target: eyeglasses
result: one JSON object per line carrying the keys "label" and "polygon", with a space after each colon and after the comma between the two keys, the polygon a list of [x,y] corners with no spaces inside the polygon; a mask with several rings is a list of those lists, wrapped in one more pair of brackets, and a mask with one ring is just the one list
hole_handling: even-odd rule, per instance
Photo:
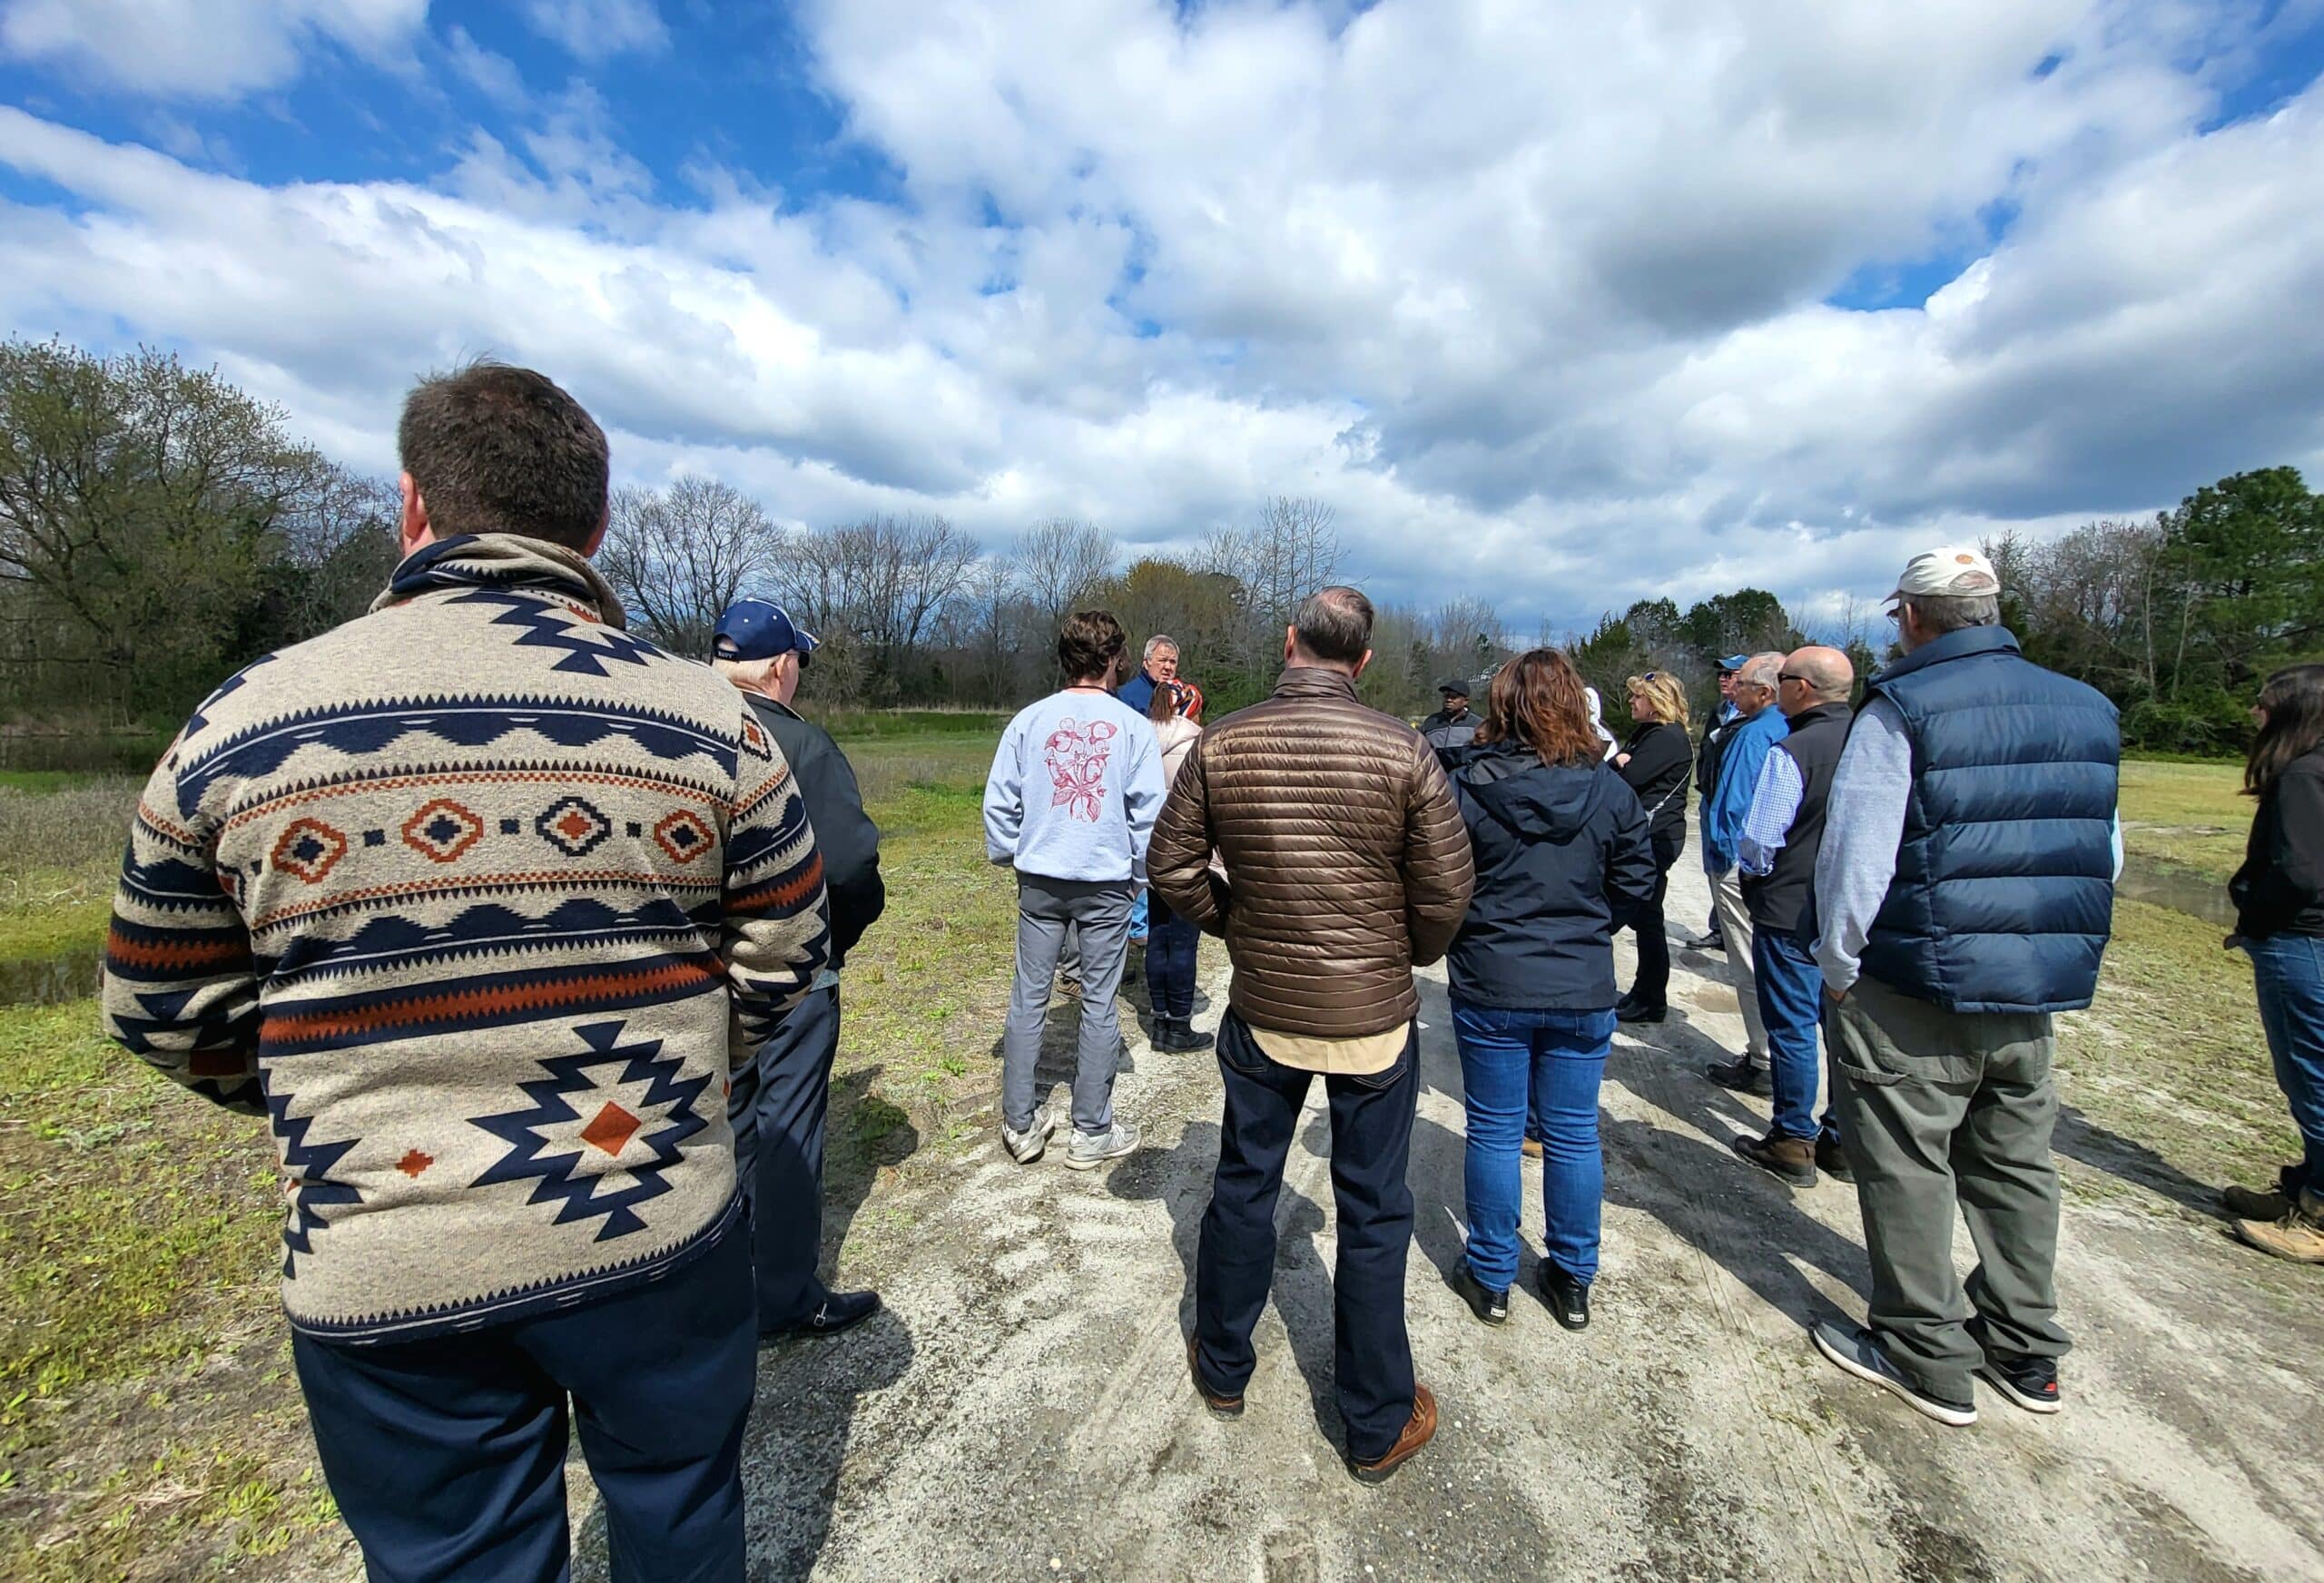
{"label": "eyeglasses", "polygon": [[1777,678],[1778,682],[1797,682],[1805,684],[1812,684],[1810,678],[1801,674],[1787,672],[1779,672]]}

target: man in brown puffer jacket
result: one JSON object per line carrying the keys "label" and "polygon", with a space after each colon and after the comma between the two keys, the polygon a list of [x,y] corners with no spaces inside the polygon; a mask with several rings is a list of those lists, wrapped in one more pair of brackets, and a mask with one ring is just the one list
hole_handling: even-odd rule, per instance
{"label": "man in brown puffer jacket", "polygon": [[[1436,1404],[1414,1381],[1403,1300],[1413,1203],[1404,1180],[1417,1092],[1417,998],[1411,969],[1442,959],[1464,917],[1474,877],[1466,831],[1434,754],[1413,730],[1356,702],[1354,682],[1368,662],[1373,606],[1358,590],[1330,586],[1306,600],[1285,637],[1285,670],[1272,698],[1216,724],[1194,745],[1149,847],[1149,881],[1169,908],[1225,938],[1235,970],[1229,1009],[1217,1036],[1226,1108],[1213,1197],[1202,1224],[1190,1363],[1197,1388],[1216,1414],[1235,1416],[1256,1360],[1249,1338],[1269,1294],[1275,1257],[1275,1207],[1292,1137],[1312,1077],[1324,1074],[1329,1099],[1338,1230],[1335,1277],[1335,1379],[1351,1471],[1370,1483],[1385,1479],[1433,1435]],[[1214,848],[1225,861],[1224,881],[1208,868]]]}

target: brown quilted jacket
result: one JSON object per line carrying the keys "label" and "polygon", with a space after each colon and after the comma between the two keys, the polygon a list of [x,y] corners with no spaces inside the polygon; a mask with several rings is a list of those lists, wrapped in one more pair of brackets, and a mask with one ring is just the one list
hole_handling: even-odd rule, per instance
{"label": "brown quilted jacket", "polygon": [[[1149,881],[1169,907],[1226,939],[1234,968],[1230,1004],[1251,1025],[1291,1035],[1347,1038],[1383,1032],[1415,1017],[1419,1007],[1411,969],[1443,958],[1465,914],[1473,878],[1469,840],[1448,784],[1432,752],[1413,730],[1356,702],[1353,680],[1335,671],[1295,666],[1285,672],[1272,698],[1213,725],[1195,744],[1154,833],[1148,855]],[[1225,860],[1225,881],[1206,870],[1214,846]]]}

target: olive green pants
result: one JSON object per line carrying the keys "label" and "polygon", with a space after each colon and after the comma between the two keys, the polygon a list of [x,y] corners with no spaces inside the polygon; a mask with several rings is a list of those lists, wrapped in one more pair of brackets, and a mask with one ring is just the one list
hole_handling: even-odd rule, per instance
{"label": "olive green pants", "polygon": [[[1923,1387],[1948,1400],[1970,1400],[1972,1372],[1984,1355],[2058,1357],[2071,1345],[2055,1319],[2054,1267],[2060,1213],[2060,1183],[2050,1149],[2058,1105],[2051,1074],[2055,1036],[2047,1013],[1953,1013],[1864,978],[1838,1006],[1827,1005],[1826,1035],[1837,1077],[1843,1146],[1855,1173],[1873,1280],[1869,1322],[1889,1358]],[[1965,1283],[1955,1274],[1952,1252],[1956,1203],[1980,1261]]]}

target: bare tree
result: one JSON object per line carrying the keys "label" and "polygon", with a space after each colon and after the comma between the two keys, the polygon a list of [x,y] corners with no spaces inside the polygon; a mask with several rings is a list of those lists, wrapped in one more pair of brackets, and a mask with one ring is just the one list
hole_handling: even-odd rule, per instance
{"label": "bare tree", "polygon": [[1021,535],[1011,554],[1016,579],[1020,588],[1047,621],[1050,637],[1068,614],[1081,606],[1099,583],[1108,575],[1120,550],[1112,535],[1091,524],[1062,517],[1050,519]]}
{"label": "bare tree", "polygon": [[1256,523],[1248,528],[1219,527],[1206,539],[1200,555],[1201,569],[1232,577],[1243,590],[1237,662],[1250,669],[1263,669],[1302,599],[1329,583],[1337,571],[1340,553],[1334,506],[1312,497],[1276,496],[1263,504]]}
{"label": "bare tree", "polygon": [[866,666],[865,687],[884,699],[901,692],[906,672],[941,607],[960,594],[981,553],[976,541],[940,516],[898,517],[881,516],[832,529],[793,536],[783,546],[783,585],[788,599],[824,634],[859,647]]}
{"label": "bare tree", "polygon": [[598,565],[645,634],[675,652],[696,655],[707,654],[717,617],[725,607],[745,593],[773,593],[781,536],[756,501],[724,481],[688,477],[662,490],[627,487],[615,491]]}

